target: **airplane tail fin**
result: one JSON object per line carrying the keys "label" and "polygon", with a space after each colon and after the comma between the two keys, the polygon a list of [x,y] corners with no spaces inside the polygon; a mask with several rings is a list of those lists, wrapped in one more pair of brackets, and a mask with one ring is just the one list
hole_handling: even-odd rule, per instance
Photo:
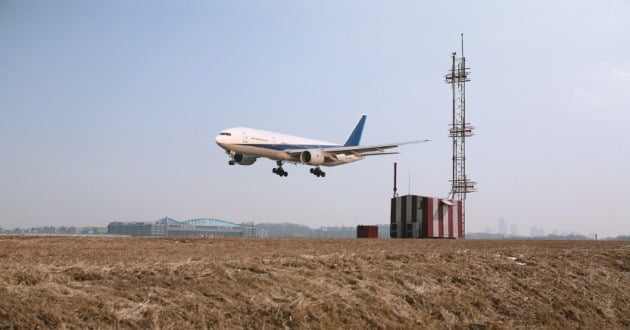
{"label": "airplane tail fin", "polygon": [[360,143],[361,138],[366,118],[366,115],[362,115],[361,119],[359,121],[349,137],[344,146],[358,146]]}

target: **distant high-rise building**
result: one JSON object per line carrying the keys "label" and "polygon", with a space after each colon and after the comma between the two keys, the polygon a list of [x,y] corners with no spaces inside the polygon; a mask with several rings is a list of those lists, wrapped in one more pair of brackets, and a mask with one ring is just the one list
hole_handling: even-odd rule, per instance
{"label": "distant high-rise building", "polygon": [[507,233],[507,224],[504,218],[500,217],[498,221],[498,233],[502,235],[506,235]]}
{"label": "distant high-rise building", "polygon": [[545,232],[544,228],[539,228],[535,226],[531,226],[530,229],[530,236],[533,237],[540,237],[545,236]]}
{"label": "distant high-rise building", "polygon": [[510,235],[513,236],[518,236],[518,226],[516,224],[512,224],[510,227]]}

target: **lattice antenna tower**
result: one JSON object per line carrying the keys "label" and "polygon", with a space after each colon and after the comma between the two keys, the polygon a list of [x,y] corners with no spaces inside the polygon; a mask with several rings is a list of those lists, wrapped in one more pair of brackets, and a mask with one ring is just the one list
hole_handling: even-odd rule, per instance
{"label": "lattice antenna tower", "polygon": [[457,52],[452,52],[452,66],[445,78],[445,82],[451,85],[452,89],[452,123],[449,129],[449,135],[452,139],[453,146],[452,169],[451,189],[449,195],[450,198],[457,200],[465,201],[467,193],[476,192],[476,182],[469,180],[466,174],[465,162],[466,164],[465,144],[466,138],[472,136],[474,127],[466,122],[465,105],[465,90],[466,82],[470,82],[470,68],[466,68],[466,61],[464,55],[463,33],[461,36],[461,57],[457,57]]}

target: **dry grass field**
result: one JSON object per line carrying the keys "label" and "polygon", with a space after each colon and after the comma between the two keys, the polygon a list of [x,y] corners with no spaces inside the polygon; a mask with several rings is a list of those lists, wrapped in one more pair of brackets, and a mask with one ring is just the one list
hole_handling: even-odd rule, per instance
{"label": "dry grass field", "polygon": [[43,237],[0,237],[0,328],[283,328],[603,328],[630,328],[630,242],[427,240],[289,239],[198,239]]}

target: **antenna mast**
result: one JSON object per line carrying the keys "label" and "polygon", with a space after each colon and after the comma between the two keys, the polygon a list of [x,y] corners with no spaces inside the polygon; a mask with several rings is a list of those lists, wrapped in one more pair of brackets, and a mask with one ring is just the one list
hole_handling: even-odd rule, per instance
{"label": "antenna mast", "polygon": [[476,182],[472,181],[467,178],[465,167],[466,158],[465,153],[465,143],[466,137],[472,137],[474,127],[466,122],[465,107],[465,88],[466,82],[470,81],[470,68],[466,67],[464,52],[463,34],[461,34],[461,57],[457,57],[457,52],[452,52],[452,64],[451,68],[445,77],[445,82],[451,85],[452,89],[452,123],[449,129],[449,135],[452,139],[453,146],[452,169],[451,189],[449,195],[451,199],[462,201],[462,216],[464,223],[463,227],[465,230],[465,201],[467,193],[476,192]]}
{"label": "antenna mast", "polygon": [[398,163],[394,162],[394,179],[393,194],[393,198],[397,198],[398,197],[397,186],[397,164]]}

